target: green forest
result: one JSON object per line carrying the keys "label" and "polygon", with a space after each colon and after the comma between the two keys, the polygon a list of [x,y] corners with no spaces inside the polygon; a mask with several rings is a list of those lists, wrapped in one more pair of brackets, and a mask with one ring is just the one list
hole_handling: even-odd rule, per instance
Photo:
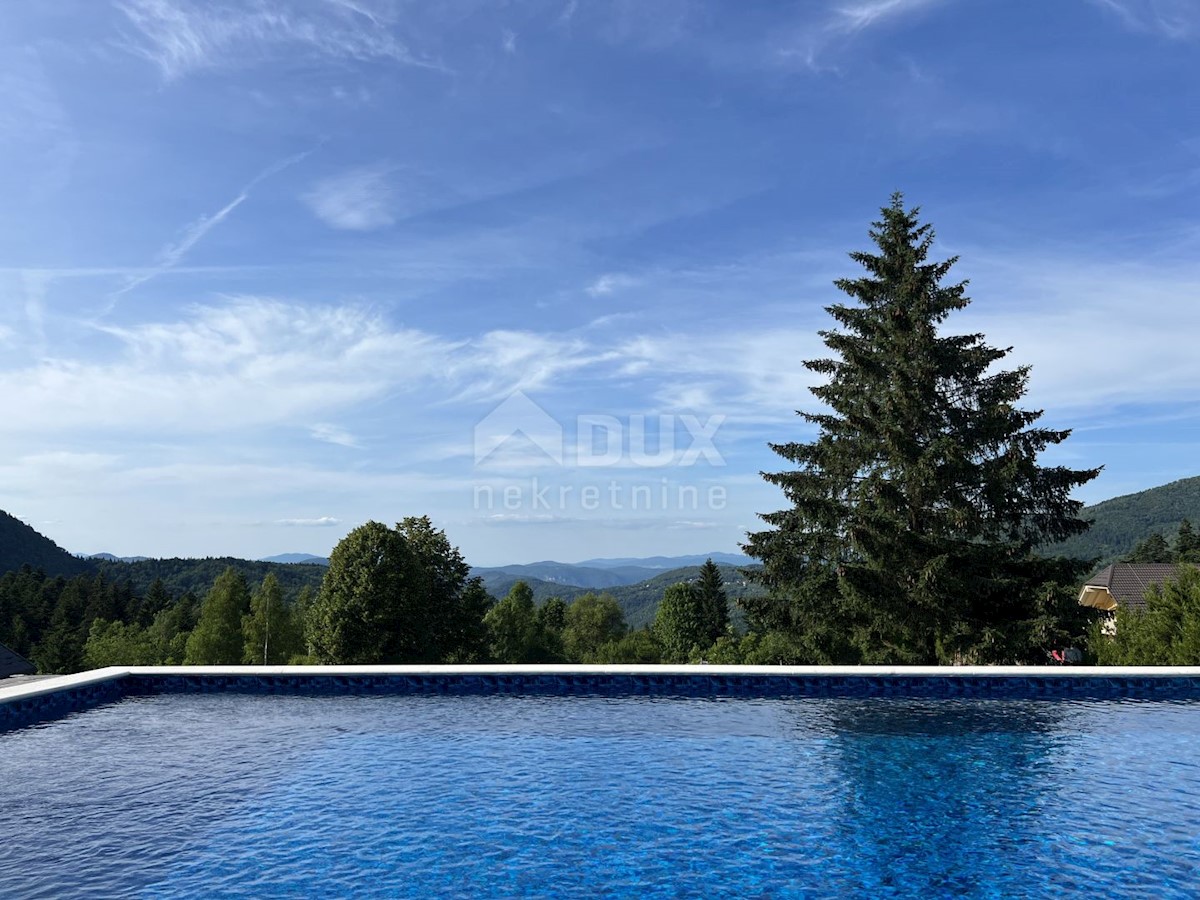
{"label": "green forest", "polygon": [[499,601],[488,594],[443,533],[423,517],[406,519],[393,528],[372,522],[352,531],[337,547],[319,591],[308,585],[287,592],[274,570],[253,584],[237,566],[226,566],[203,593],[172,592],[161,578],[137,593],[129,580],[115,581],[103,572],[63,578],[26,566],[0,577],[0,642],[36,663],[39,672],[61,674],[112,665],[179,665],[417,663],[683,662],[702,659],[706,648],[732,635],[729,607],[720,568],[708,561],[693,581],[670,586],[651,626],[631,630],[619,603],[609,594],[584,593],[567,602],[555,596],[536,606],[531,589],[520,581]]}
{"label": "green forest", "polygon": [[[406,517],[393,527],[371,521],[345,535],[324,566],[223,559],[110,562],[77,559],[9,515],[0,523],[0,640],[50,674],[116,664],[601,663],[702,662],[760,664],[1040,664],[1056,649],[1077,648],[1087,660],[1200,661],[1200,577],[1191,568],[1200,554],[1188,517],[1200,514],[1200,478],[1083,508],[1071,495],[1100,471],[1039,464],[1040,453],[1067,440],[1071,432],[1039,426],[1040,412],[1021,408],[1029,367],[1002,368],[1008,350],[991,347],[980,334],[943,333],[943,324],[969,304],[964,283],[948,279],[956,260],[929,261],[934,231],[896,195],[870,231],[874,251],[849,254],[862,272],[834,283],[849,300],[827,307],[833,326],[820,334],[830,355],[803,364],[820,377],[814,411],[798,413],[814,439],[771,444],[784,466],[763,477],[781,492],[781,509],[762,514],[764,529],[747,535],[744,550],[759,564],[742,569],[707,564],[606,593],[514,580],[494,597],[446,535],[425,516]],[[1152,593],[1145,612],[1121,611],[1116,642],[1101,629],[1096,612],[1076,603],[1080,582],[1100,562],[1117,559],[1184,564],[1180,577]]]}

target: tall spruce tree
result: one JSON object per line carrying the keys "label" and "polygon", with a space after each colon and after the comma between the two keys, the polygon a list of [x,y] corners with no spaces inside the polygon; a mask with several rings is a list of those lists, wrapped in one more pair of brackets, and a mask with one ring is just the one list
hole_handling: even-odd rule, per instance
{"label": "tall spruce tree", "polygon": [[1200,538],[1195,531],[1189,519],[1183,519],[1179,525],[1173,549],[1174,551],[1175,561],[1183,563],[1200,564]]}
{"label": "tall spruce tree", "polygon": [[695,586],[704,607],[709,630],[709,640],[710,644],[726,633],[729,625],[729,616],[728,599],[719,567],[709,558],[701,567]]}
{"label": "tall spruce tree", "polygon": [[1066,439],[1070,432],[1034,427],[1042,412],[1019,409],[1030,368],[1000,369],[995,366],[1010,351],[986,345],[983,334],[939,334],[946,317],[968,305],[964,283],[942,284],[956,260],[926,262],[935,234],[896,193],[869,234],[879,251],[849,254],[866,272],[834,284],[857,302],[827,307],[840,328],[819,333],[833,356],[804,363],[826,381],[811,390],[827,409],[799,415],[820,430],[815,440],[770,445],[797,469],[763,476],[783,490],[790,507],[761,517],[773,528],[749,535],[746,550],[762,561],[768,597],[743,601],[751,625],[794,635],[812,662],[911,663],[1040,659],[1044,651],[1032,645],[1041,587],[1076,575],[1071,564],[1035,557],[1033,548],[1086,530],[1070,493],[1100,471],[1039,466],[1038,453]]}
{"label": "tall spruce tree", "polygon": [[1166,563],[1176,562],[1176,554],[1162,534],[1156,532],[1139,542],[1131,552],[1122,558],[1122,562],[1137,564]]}

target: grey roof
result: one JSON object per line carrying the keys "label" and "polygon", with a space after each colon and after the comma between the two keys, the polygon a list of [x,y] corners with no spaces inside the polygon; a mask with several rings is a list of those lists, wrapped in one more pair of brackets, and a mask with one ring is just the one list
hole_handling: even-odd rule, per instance
{"label": "grey roof", "polygon": [[1105,587],[1119,606],[1138,608],[1144,605],[1146,591],[1154,584],[1159,584],[1178,575],[1179,565],[1170,563],[1154,563],[1140,564],[1118,563],[1106,567],[1087,580],[1085,586]]}
{"label": "grey roof", "polygon": [[29,675],[37,673],[36,666],[4,645],[0,644],[0,679],[13,675]]}

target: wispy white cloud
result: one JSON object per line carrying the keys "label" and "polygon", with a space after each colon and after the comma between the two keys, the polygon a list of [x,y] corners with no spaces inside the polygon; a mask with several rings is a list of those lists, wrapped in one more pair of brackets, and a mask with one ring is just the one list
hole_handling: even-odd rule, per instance
{"label": "wispy white cloud", "polygon": [[644,335],[626,340],[619,350],[626,375],[652,379],[655,397],[663,408],[725,414],[733,421],[773,421],[790,416],[797,405],[808,402],[810,386],[818,383],[818,377],[801,366],[799,361],[825,355],[819,338],[812,329],[793,326],[780,328],[712,329],[699,334]]}
{"label": "wispy white cloud", "polygon": [[36,365],[0,372],[0,386],[14,431],[61,431],[76,428],[152,429],[162,434],[218,432],[256,426],[291,425],[306,428],[327,413],[388,391],[410,388],[439,375],[454,345],[413,329],[393,328],[370,312],[356,307],[309,307],[263,298],[234,296],[219,305],[195,308],[171,320],[127,326],[103,325],[97,328],[114,342],[107,362],[54,356]]}
{"label": "wispy white cloud", "polygon": [[417,55],[395,33],[395,25],[387,7],[348,0],[319,0],[301,5],[265,0],[220,5],[192,0],[122,0],[118,5],[135,31],[125,48],[153,62],[168,81],[205,69],[241,66],[271,58],[278,51],[306,50],[317,55],[338,59],[391,61],[403,65],[441,69],[439,62]]}
{"label": "wispy white cloud", "polygon": [[504,28],[501,33],[501,41],[502,49],[509,55],[517,53],[517,34],[510,29]]}
{"label": "wispy white cloud", "polygon": [[947,0],[867,0],[867,1],[836,7],[826,26],[831,29],[852,32],[858,31],[917,12]]}
{"label": "wispy white cloud", "polygon": [[11,433],[60,433],[82,428],[131,432],[150,430],[162,435],[236,432],[240,429],[285,426],[303,429],[317,439],[354,447],[358,440],[341,426],[328,425],[328,416],[338,416],[359,404],[424,389],[426,403],[483,402],[522,389],[541,389],[576,371],[612,359],[611,351],[598,350],[577,337],[551,333],[494,331],[457,341],[417,329],[398,327],[358,305],[315,306],[250,296],[225,297],[219,304],[193,308],[167,320],[125,326],[97,324],[96,329],[114,342],[101,360],[55,355],[33,364],[0,371],[0,396],[5,396],[6,426]]}
{"label": "wispy white cloud", "polygon": [[[82,490],[103,470],[106,491],[121,486],[146,492],[155,484],[197,492],[216,472],[193,463],[130,465],[85,447],[111,434],[142,436],[183,446],[236,434],[243,449],[268,434],[301,431],[316,439],[352,447],[360,443],[346,424],[366,409],[377,423],[402,404],[407,443],[424,446],[427,432],[439,447],[459,442],[464,459],[470,452],[469,414],[481,413],[484,402],[521,388],[568,400],[567,413],[602,411],[621,416],[619,397],[632,398],[639,413],[693,411],[702,418],[725,413],[721,445],[786,437],[794,410],[815,405],[808,389],[816,379],[799,361],[827,355],[815,329],[829,324],[818,303],[810,303],[819,322],[796,314],[794,293],[786,326],[763,320],[671,324],[669,330],[642,323],[637,331],[491,331],[461,340],[395,325],[359,306],[316,306],[256,297],[234,297],[151,322],[101,330],[112,342],[102,362],[65,356],[0,373],[0,396],[5,397],[8,468],[0,467],[0,486],[21,492],[21,484],[56,484]],[[977,302],[949,324],[956,329],[983,331],[994,345],[1015,345],[1011,363],[1033,363],[1031,402],[1070,427],[1110,418],[1119,404],[1189,403],[1200,391],[1200,358],[1193,351],[1200,315],[1186,299],[1200,291],[1200,270],[1187,263],[1147,266],[1098,262],[1095,258],[1045,259],[1024,251],[996,257],[962,247]],[[385,472],[309,473],[303,484],[333,493],[347,485],[369,500],[374,483],[404,497],[404,489]],[[288,465],[272,460],[272,466],[243,466],[241,479],[267,493],[297,490]],[[723,270],[689,275],[714,298],[745,295],[740,273]],[[37,450],[74,433],[87,433],[89,441],[58,456],[39,457]],[[797,260],[780,258],[762,282],[796,280]],[[453,448],[422,458],[421,466],[457,465]],[[639,274],[654,292],[677,277],[661,272]],[[255,515],[270,522],[290,516],[285,505]],[[427,497],[447,486],[431,475],[420,487]],[[369,467],[369,447],[356,457]],[[434,419],[457,423],[433,429]]]}
{"label": "wispy white cloud", "polygon": [[774,59],[785,64],[799,63],[814,71],[837,70],[837,66],[826,62],[825,58],[833,49],[846,46],[848,42],[861,33],[881,26],[907,20],[934,7],[948,4],[954,0],[857,0],[857,2],[838,2],[825,6],[820,14],[808,18],[784,33],[782,39],[772,37]]}
{"label": "wispy white cloud", "polygon": [[1092,5],[1098,7],[1115,16],[1130,30],[1153,34],[1173,40],[1189,40],[1200,37],[1200,5],[1193,0],[1087,0]]}
{"label": "wispy white cloud", "polygon": [[314,518],[288,518],[276,520],[274,524],[289,527],[333,527],[341,524],[341,520],[337,518],[329,516]]}
{"label": "wispy white cloud", "polygon": [[482,335],[464,344],[462,350],[449,364],[448,374],[465,382],[465,386],[452,398],[457,401],[480,401],[497,399],[518,391],[535,391],[559,382],[574,372],[617,359],[616,350],[593,347],[580,338],[561,334],[526,331],[496,330]]}
{"label": "wispy white cloud", "polygon": [[249,198],[251,192],[259,183],[306,158],[313,151],[305,151],[287,157],[272,164],[260,172],[244,186],[237,196],[215,213],[201,217],[185,227],[179,240],[162,248],[153,266],[127,278],[125,284],[109,296],[112,301],[176,267],[193,247],[243,203]]}
{"label": "wispy white cloud", "polygon": [[1191,300],[1200,290],[1200,270],[1193,265],[1158,261],[1156,265],[1094,259],[1047,259],[1030,252],[1019,259],[966,249],[964,259],[971,261],[972,291],[977,301],[958,317],[957,329],[982,331],[994,345],[1013,347],[1011,362],[1032,364],[1030,404],[1076,420],[1098,416],[1108,418],[1119,405],[1130,404],[1152,407],[1189,401],[1200,392],[1200,356],[1194,352],[1194,335],[1200,332],[1200,311]]}
{"label": "wispy white cloud", "polygon": [[343,230],[368,231],[387,227],[395,222],[393,211],[394,192],[390,179],[392,167],[381,164],[356,168],[322,180],[303,196],[303,200],[317,217],[331,227]]}
{"label": "wispy white cloud", "polygon": [[563,6],[559,15],[556,20],[556,24],[560,27],[566,28],[569,27],[578,9],[578,0],[568,0]]}
{"label": "wispy white cloud", "polygon": [[361,442],[351,433],[342,427],[326,423],[317,423],[310,428],[310,434],[315,440],[355,449],[361,448]]}
{"label": "wispy white cloud", "polygon": [[600,276],[586,287],[585,291],[589,296],[598,297],[609,295],[619,290],[633,286],[637,283],[637,279],[630,276],[618,273],[611,273]]}

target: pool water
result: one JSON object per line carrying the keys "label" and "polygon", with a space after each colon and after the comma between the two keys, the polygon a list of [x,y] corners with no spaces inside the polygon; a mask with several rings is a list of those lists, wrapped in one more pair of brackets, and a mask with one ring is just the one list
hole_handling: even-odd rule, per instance
{"label": "pool water", "polygon": [[570,897],[1192,897],[1200,893],[1200,704],[1190,701],[847,698],[772,699],[567,696],[435,696],[304,697],[219,693],[138,696],[46,725],[0,734],[0,897]]}

